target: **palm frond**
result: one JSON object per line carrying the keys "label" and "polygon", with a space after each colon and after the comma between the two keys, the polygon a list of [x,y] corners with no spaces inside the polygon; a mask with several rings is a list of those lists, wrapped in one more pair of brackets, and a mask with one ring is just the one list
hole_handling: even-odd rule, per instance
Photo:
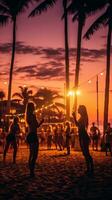
{"label": "palm frond", "polygon": [[72,20],[73,22],[77,20],[78,18],[78,12],[73,16]]}
{"label": "palm frond", "polygon": [[5,13],[9,14],[9,10],[3,3],[2,5],[0,0],[0,12],[1,14],[5,14]]}
{"label": "palm frond", "polygon": [[19,14],[25,11],[27,10],[25,9],[28,9],[30,4],[33,4],[33,0],[17,0],[17,11],[15,11]]}
{"label": "palm frond", "polygon": [[59,108],[65,109],[65,105],[61,103],[57,102],[55,102],[56,106],[61,107]]}
{"label": "palm frond", "polygon": [[7,24],[9,20],[9,16],[4,15],[0,15],[0,26],[3,26]]}
{"label": "palm frond", "polygon": [[32,90],[28,90],[27,93],[28,95],[32,95],[33,91],[32,93]]}
{"label": "palm frond", "polygon": [[67,7],[67,12],[70,14],[75,14],[77,11],[77,0],[74,4],[74,2],[70,2],[72,3]]}
{"label": "palm frond", "polygon": [[61,99],[65,98],[61,95],[57,95],[53,96],[53,99]]}
{"label": "palm frond", "polygon": [[102,26],[106,25],[106,23],[108,19],[108,16],[106,11],[105,13],[98,18],[90,27],[85,34],[83,38],[90,39],[91,35],[93,35],[95,31],[96,31]]}
{"label": "palm frond", "polygon": [[19,93],[15,93],[11,96],[14,97],[18,97],[22,99],[23,99],[22,95]]}
{"label": "palm frond", "polygon": [[108,5],[108,0],[100,0],[102,1],[98,0],[90,0],[92,1],[88,0],[85,0],[86,6],[87,4],[86,8],[88,8],[88,11],[93,11],[93,12],[98,10],[99,11],[107,5]]}
{"label": "palm frond", "polygon": [[33,16],[38,15],[45,11],[47,11],[47,9],[54,6],[57,0],[45,0],[37,6],[30,14],[29,17],[35,17]]}

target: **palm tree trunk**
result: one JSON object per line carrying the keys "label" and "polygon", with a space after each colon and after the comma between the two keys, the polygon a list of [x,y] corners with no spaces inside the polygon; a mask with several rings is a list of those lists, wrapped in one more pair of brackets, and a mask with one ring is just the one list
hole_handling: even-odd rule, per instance
{"label": "palm tree trunk", "polygon": [[9,79],[8,92],[8,103],[7,108],[8,114],[10,112],[11,100],[11,94],[12,90],[11,92],[12,88],[12,81],[13,69],[14,65],[15,53],[16,37],[16,16],[15,19],[13,21],[13,37],[12,52],[11,62],[10,69]]}
{"label": "palm tree trunk", "polygon": [[104,107],[104,119],[103,130],[105,134],[106,127],[107,129],[108,117],[109,101],[109,96],[110,80],[110,60],[111,44],[111,27],[110,23],[108,29],[107,44],[107,56],[106,71],[106,79],[105,88],[105,92]]}
{"label": "palm tree trunk", "polygon": [[[79,19],[78,24],[78,33],[77,48],[76,63],[75,78],[75,87],[74,88],[75,92],[77,91],[79,83],[79,78],[80,64],[81,50],[81,45],[82,35],[82,31],[83,25],[82,20]],[[76,113],[77,105],[77,96],[75,93],[74,103],[74,110]]]}
{"label": "palm tree trunk", "polygon": [[66,9],[67,7],[67,0],[64,0],[63,3],[65,17],[64,15],[64,26],[65,42],[65,60],[66,76],[66,117],[68,121],[70,118],[70,97],[67,95],[69,91],[69,52],[68,37],[68,14]]}

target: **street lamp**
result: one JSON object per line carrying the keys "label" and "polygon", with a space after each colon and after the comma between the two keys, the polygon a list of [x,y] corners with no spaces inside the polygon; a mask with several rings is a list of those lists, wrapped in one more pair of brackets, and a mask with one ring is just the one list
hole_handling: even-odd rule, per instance
{"label": "street lamp", "polygon": [[[96,77],[96,114],[97,126],[99,126],[99,77],[97,76],[101,75],[99,76],[103,76],[104,73],[102,72],[93,77],[92,78]],[[92,81],[90,80],[92,79],[88,80],[88,82],[90,85]]]}
{"label": "street lamp", "polygon": [[69,91],[67,95],[68,96],[73,97],[73,111],[74,109],[74,101],[75,97],[80,96],[81,92],[80,90],[76,90],[76,91],[73,89]]}

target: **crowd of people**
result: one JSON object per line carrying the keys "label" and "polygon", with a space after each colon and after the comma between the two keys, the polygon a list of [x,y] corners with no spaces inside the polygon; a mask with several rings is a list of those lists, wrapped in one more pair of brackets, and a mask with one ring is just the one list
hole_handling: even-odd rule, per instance
{"label": "crowd of people", "polygon": [[45,124],[43,119],[39,122],[36,117],[34,103],[30,102],[27,106],[25,118],[25,130],[24,137],[22,137],[21,130],[21,126],[19,122],[19,117],[16,116],[11,123],[7,132],[2,129],[0,129],[0,145],[3,146],[3,161],[5,164],[6,158],[6,157],[9,147],[13,148],[13,163],[16,163],[16,159],[17,151],[19,146],[20,140],[27,144],[29,148],[29,159],[28,163],[29,163],[30,176],[32,177],[36,174],[34,173],[35,169],[35,166],[38,155],[39,145],[42,146],[46,147],[48,150],[52,150],[54,148],[57,150],[62,151],[66,149],[66,154],[70,156],[71,149],[75,150],[76,144],[76,139],[79,138],[79,140],[80,148],[82,152],[86,162],[87,170],[87,174],[93,174],[94,172],[94,164],[92,156],[90,155],[89,146],[91,145],[93,151],[99,151],[99,145],[101,149],[105,148],[104,149],[106,156],[108,155],[108,151],[109,151],[111,156],[112,156],[112,128],[109,122],[107,128],[107,129],[103,135],[103,138],[99,129],[95,124],[93,121],[92,125],[88,131],[88,116],[86,108],[84,105],[80,105],[78,109],[78,114],[79,112],[80,117],[77,121],[76,116],[76,115],[77,114],[73,113],[74,124],[67,121],[65,123],[51,124]]}

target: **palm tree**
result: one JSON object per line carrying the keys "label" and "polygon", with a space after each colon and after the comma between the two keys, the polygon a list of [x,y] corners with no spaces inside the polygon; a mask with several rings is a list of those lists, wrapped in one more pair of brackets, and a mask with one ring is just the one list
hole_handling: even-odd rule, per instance
{"label": "palm tree", "polygon": [[111,0],[107,0],[106,2],[105,0],[105,6],[107,6],[106,9],[102,15],[98,17],[88,30],[84,36],[85,38],[89,39],[91,35],[93,35],[95,31],[96,31],[102,26],[107,26],[108,28],[107,41],[106,58],[106,74],[105,87],[105,91],[104,108],[104,120],[103,127],[104,133],[107,127],[108,119],[109,100],[109,96],[110,82],[110,61],[111,45],[111,41],[112,25],[112,2]]}
{"label": "palm tree", "polygon": [[28,103],[28,101],[33,99],[32,92],[33,94],[32,90],[29,90],[28,87],[25,87],[19,86],[20,90],[20,93],[17,92],[13,94],[13,97],[19,97],[21,99],[24,106],[24,111],[25,111],[27,103]]}
{"label": "palm tree", "polygon": [[[63,104],[58,102],[54,102],[58,99],[63,99],[63,96],[59,95],[60,94],[56,91],[53,91],[49,89],[45,88],[40,88],[34,96],[34,100],[38,107],[40,105],[40,107],[44,106],[44,107],[48,106],[59,107],[63,109],[65,108]],[[39,105],[38,104],[39,101]]]}
{"label": "palm tree", "polygon": [[5,96],[5,92],[4,91],[0,91],[0,101],[4,101],[3,100]]}
{"label": "palm tree", "polygon": [[[77,20],[78,24],[77,43],[76,62],[75,73],[75,81],[74,90],[77,91],[79,84],[79,77],[80,67],[81,51],[82,35],[83,28],[85,24],[86,18],[93,13],[98,10],[102,8],[103,6],[104,0],[98,2],[98,0],[72,0],[70,5],[68,7],[68,12],[73,15],[73,19],[72,17],[73,22],[76,22]],[[77,97],[75,94],[74,109],[76,112],[77,104]]]}
{"label": "palm tree", "polygon": [[12,46],[12,52],[10,68],[9,82],[8,89],[8,110],[9,112],[10,104],[11,97],[12,83],[12,79],[14,63],[15,57],[16,41],[16,27],[17,19],[18,15],[25,11],[26,8],[27,10],[29,3],[32,1],[30,0],[0,0],[0,9],[1,19],[2,25],[6,25],[7,23],[12,22],[13,24],[13,29]]}
{"label": "palm tree", "polygon": [[50,122],[50,120],[53,116],[54,117],[58,116],[60,121],[61,119],[62,121],[63,112],[65,108],[65,105],[59,102],[56,101],[59,99],[63,99],[63,96],[59,95],[60,94],[56,91],[51,90],[46,88],[40,88],[34,96],[34,102],[36,103],[37,107],[38,108],[42,108],[40,113],[40,109],[39,110],[39,114],[42,113],[40,114],[44,117],[49,119],[48,121]]}
{"label": "palm tree", "polygon": [[[64,30],[65,46],[65,60],[66,82],[66,115],[68,120],[70,117],[70,99],[68,95],[67,95],[69,91],[69,52],[68,37],[68,18],[67,7],[67,3],[70,1],[68,0],[62,0],[62,3],[64,15]],[[56,4],[57,0],[43,0],[43,2],[42,2],[38,5],[37,6],[30,14],[30,15],[28,16],[33,17],[37,15],[40,14],[45,11],[50,7],[52,7]]]}

